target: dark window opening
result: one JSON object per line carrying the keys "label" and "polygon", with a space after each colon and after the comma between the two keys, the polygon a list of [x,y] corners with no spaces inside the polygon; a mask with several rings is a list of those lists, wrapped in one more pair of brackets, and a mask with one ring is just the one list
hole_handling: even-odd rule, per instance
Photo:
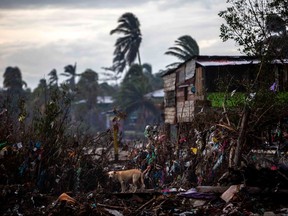
{"label": "dark window opening", "polygon": [[188,87],[185,87],[184,90],[184,100],[187,101],[188,99]]}
{"label": "dark window opening", "polygon": [[175,91],[169,91],[165,93],[165,107],[174,107],[175,105]]}

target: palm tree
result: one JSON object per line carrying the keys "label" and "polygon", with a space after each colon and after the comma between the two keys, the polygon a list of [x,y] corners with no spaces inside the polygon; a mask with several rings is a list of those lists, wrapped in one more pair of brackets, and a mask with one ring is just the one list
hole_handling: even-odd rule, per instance
{"label": "palm tree", "polygon": [[76,76],[79,76],[79,74],[76,74],[76,62],[73,67],[73,65],[68,65],[64,67],[64,73],[62,73],[60,74],[68,77],[70,77],[67,81],[70,85],[70,87],[73,91],[75,88],[75,80]]}
{"label": "palm tree", "polygon": [[159,74],[160,73],[153,74],[152,71],[152,65],[147,63],[144,63],[142,66],[143,70],[143,74],[148,78],[149,82],[152,87],[152,90],[157,90],[163,88],[163,80]]}
{"label": "palm tree", "polygon": [[38,86],[35,88],[32,95],[33,95],[33,105],[36,107],[40,107],[40,108],[43,112],[45,105],[47,105],[48,98],[47,85],[46,79],[40,79],[39,82]]}
{"label": "palm tree", "polygon": [[152,65],[147,63],[145,63],[142,65],[143,71],[143,72],[148,74],[152,74]]}
{"label": "palm tree", "polygon": [[131,65],[135,60],[138,55],[138,61],[140,66],[141,64],[141,60],[140,56],[139,49],[142,39],[142,37],[140,29],[140,23],[137,17],[132,13],[127,12],[122,15],[118,20],[119,25],[114,29],[110,32],[111,35],[115,33],[123,34],[124,36],[117,39],[115,43],[115,46],[113,62],[113,66],[118,73],[122,73],[126,66],[131,66]]}
{"label": "palm tree", "polygon": [[120,98],[122,98],[121,106],[125,112],[128,116],[127,121],[131,120],[130,116],[131,117],[132,115],[136,114],[137,118],[136,117],[137,121],[135,127],[136,130],[142,130],[146,124],[159,118],[160,114],[160,111],[151,100],[145,97],[145,94],[149,92],[150,87],[148,83],[149,82],[144,82],[132,83],[130,82],[123,86],[120,91]]}
{"label": "palm tree", "polygon": [[113,66],[111,67],[103,67],[101,68],[105,70],[105,72],[100,73],[106,77],[104,78],[103,78],[99,81],[105,81],[103,82],[110,81],[114,81],[117,87],[118,85],[118,81],[121,77],[121,75],[117,74],[117,73],[114,68]]}
{"label": "palm tree", "polygon": [[3,84],[5,89],[6,88],[7,89],[6,94],[6,100],[5,105],[10,114],[12,119],[15,120],[15,124],[18,120],[18,114],[21,112],[19,106],[19,102],[25,100],[25,93],[23,90],[23,86],[24,84],[27,88],[27,84],[22,80],[22,75],[20,69],[17,67],[7,67],[4,73],[4,79]]}
{"label": "palm tree", "polygon": [[87,104],[89,109],[94,108],[97,102],[98,81],[98,74],[94,71],[90,69],[87,69],[81,74],[79,82],[77,84],[81,98],[82,99],[87,99]]}
{"label": "palm tree", "polygon": [[20,69],[17,67],[7,67],[4,73],[4,80],[3,82],[5,89],[6,87],[8,91],[16,91],[18,92],[23,90],[22,87],[24,86],[22,85],[27,86],[26,81],[25,83],[22,79],[22,75]]}
{"label": "palm tree", "polygon": [[283,58],[287,58],[288,54],[288,36],[286,28],[286,23],[279,15],[275,14],[269,14],[266,18],[266,27],[265,25],[268,34],[267,38],[264,42],[267,48],[267,53],[268,53],[274,57],[272,58],[278,58],[282,59]]}
{"label": "palm tree", "polygon": [[167,55],[171,55],[177,57],[182,62],[176,62],[166,66],[169,67],[176,67],[181,63],[191,58],[192,56],[199,55],[199,47],[195,39],[188,35],[184,35],[180,37],[175,41],[175,45],[174,47],[170,47],[165,53]]}
{"label": "palm tree", "polygon": [[112,86],[107,83],[108,82],[104,82],[100,84],[99,85],[99,96],[110,96],[115,94],[116,91],[117,93],[118,87],[119,86]]}
{"label": "palm tree", "polygon": [[123,77],[122,85],[125,85],[127,83],[133,83],[137,82],[136,83],[140,81],[140,82],[144,82],[143,77],[145,80],[145,77],[143,73],[142,67],[137,64],[135,64],[131,66],[125,75],[124,79]]}
{"label": "palm tree", "polygon": [[[125,77],[122,82],[121,87],[117,96],[116,100],[121,109],[126,112],[129,117],[134,113],[138,113],[138,122],[137,126],[140,128],[148,122],[145,121],[149,121],[149,118],[156,118],[160,115],[160,111],[151,100],[145,97],[145,93],[146,94],[151,91],[152,88],[147,77],[143,74],[142,70],[142,66],[136,64],[131,66]],[[129,118],[126,119],[129,121]]]}
{"label": "palm tree", "polygon": [[55,69],[51,70],[51,71],[48,75],[50,76],[49,81],[49,86],[53,85],[54,84],[56,86],[58,86],[58,77],[56,69]]}

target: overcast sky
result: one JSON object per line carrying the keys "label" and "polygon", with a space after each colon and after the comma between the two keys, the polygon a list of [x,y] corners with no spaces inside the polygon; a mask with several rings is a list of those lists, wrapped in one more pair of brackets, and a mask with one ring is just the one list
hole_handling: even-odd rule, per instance
{"label": "overcast sky", "polygon": [[[223,43],[219,37],[221,24],[225,21],[218,16],[218,12],[227,8],[226,0],[85,0],[0,0],[0,87],[3,87],[3,75],[7,66],[16,66],[20,68],[23,80],[33,89],[38,85],[40,79],[47,78],[50,71],[55,68],[59,75],[63,72],[66,65],[77,63],[77,74],[89,68],[99,73],[101,79],[102,67],[108,67],[112,65],[114,46],[117,37],[122,36],[117,34],[110,36],[110,31],[118,25],[117,21],[120,16],[126,12],[132,12],[138,17],[143,38],[140,48],[142,62],[151,64],[154,73],[164,69],[166,65],[176,61],[175,57],[164,55],[168,48],[174,45],[174,40],[183,35],[190,35],[198,42],[201,55],[240,55],[233,41]],[[60,81],[66,78],[60,76]]]}

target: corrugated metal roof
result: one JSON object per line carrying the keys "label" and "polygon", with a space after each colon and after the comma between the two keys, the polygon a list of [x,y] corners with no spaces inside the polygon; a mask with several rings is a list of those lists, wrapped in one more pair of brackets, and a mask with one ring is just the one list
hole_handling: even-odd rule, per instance
{"label": "corrugated metal roof", "polygon": [[97,103],[100,104],[110,104],[114,102],[113,98],[110,96],[97,96]]}
{"label": "corrugated metal roof", "polygon": [[[97,96],[97,103],[100,104],[112,104],[114,101],[112,97],[110,96]],[[87,100],[85,99],[81,99],[83,100],[76,101],[75,104],[82,104],[87,103]]]}
{"label": "corrugated metal roof", "polygon": [[[188,60],[180,64],[176,68],[168,69],[160,76],[164,77],[165,76],[173,73],[179,68],[183,65],[192,60],[195,59],[197,64],[201,66],[212,66],[239,65],[258,64],[260,63],[260,61],[257,57],[240,55],[241,56],[214,56],[201,55],[197,56],[193,56]],[[281,60],[275,60],[271,62],[274,64],[288,64],[288,59],[285,59]]]}
{"label": "corrugated metal roof", "polygon": [[164,89],[161,89],[154,91],[146,94],[145,97],[150,98],[155,98],[164,97]]}
{"label": "corrugated metal roof", "polygon": [[220,60],[212,61],[198,61],[197,59],[196,64],[198,64],[202,66],[218,66],[235,65],[240,65],[255,64],[259,64],[260,61],[258,60],[237,60],[239,61],[231,60],[222,60],[218,61]]}
{"label": "corrugated metal roof", "polygon": [[[184,62],[180,64],[175,68],[167,69],[161,76],[163,77],[170,74],[174,73],[180,67],[193,59],[194,59],[198,62],[205,62],[209,63],[207,62],[218,62],[218,64],[214,63],[213,67],[219,65],[219,62],[226,61],[233,61],[237,62],[244,61],[252,61],[257,60],[256,57],[246,56],[216,56],[203,55],[199,55],[197,56],[192,56],[191,58]],[[212,66],[213,65],[206,65],[208,66]],[[221,65],[225,65],[225,64],[221,64]],[[228,64],[226,64],[226,65],[230,65]]]}

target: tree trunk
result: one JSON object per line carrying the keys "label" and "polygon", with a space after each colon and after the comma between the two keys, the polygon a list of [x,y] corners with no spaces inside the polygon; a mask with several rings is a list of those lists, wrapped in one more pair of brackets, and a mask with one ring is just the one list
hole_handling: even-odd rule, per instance
{"label": "tree trunk", "polygon": [[142,66],[141,61],[140,54],[139,50],[137,51],[138,61],[139,65]]}
{"label": "tree trunk", "polygon": [[114,152],[114,160],[117,162],[119,158],[117,157],[119,157],[118,148],[118,133],[119,129],[118,124],[116,121],[113,126],[113,136]]}
{"label": "tree trunk", "polygon": [[242,118],[241,120],[240,131],[237,141],[237,143],[235,151],[234,163],[234,167],[236,168],[240,166],[242,150],[244,144],[246,140],[247,124],[249,120],[250,112],[250,110],[248,106],[246,104],[244,107]]}

